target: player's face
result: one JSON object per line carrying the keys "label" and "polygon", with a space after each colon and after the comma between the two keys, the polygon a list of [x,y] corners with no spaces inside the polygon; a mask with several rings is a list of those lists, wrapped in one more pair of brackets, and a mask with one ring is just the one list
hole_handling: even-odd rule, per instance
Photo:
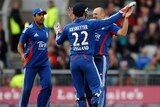
{"label": "player's face", "polygon": [[93,12],[93,18],[99,20],[101,20],[105,18],[105,14],[104,9],[99,7],[99,8],[94,9]]}
{"label": "player's face", "polygon": [[44,13],[39,13],[34,16],[34,21],[39,24],[43,24],[44,20]]}
{"label": "player's face", "polygon": [[101,20],[101,16],[100,13],[101,13],[99,9],[95,9],[93,12],[93,18],[99,20]]}

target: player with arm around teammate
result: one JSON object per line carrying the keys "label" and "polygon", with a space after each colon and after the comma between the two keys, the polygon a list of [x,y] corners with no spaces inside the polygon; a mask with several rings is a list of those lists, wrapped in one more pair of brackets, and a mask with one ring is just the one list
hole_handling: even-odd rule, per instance
{"label": "player with arm around teammate", "polygon": [[[96,30],[97,34],[96,32],[95,52],[94,54],[96,65],[97,67],[102,80],[102,86],[101,86],[103,91],[100,97],[100,105],[98,106],[105,107],[106,105],[106,77],[109,65],[108,52],[112,37],[115,33],[119,36],[125,36],[127,32],[128,28],[128,18],[131,14],[133,10],[133,8],[131,8],[130,13],[129,11],[125,17],[124,23],[122,28],[121,29],[115,24],[110,25],[106,27],[104,27],[98,30]],[[99,7],[97,8],[95,8],[93,12],[93,18],[99,20],[105,19],[105,13],[103,8]],[[89,106],[91,106],[91,101],[92,95],[91,91],[88,86],[88,83],[86,83],[86,95],[88,102]],[[72,22],[75,18],[75,17],[71,8],[69,8],[67,12],[68,15]],[[136,5],[134,1],[134,4],[133,2],[127,5],[133,6]]]}
{"label": "player with arm around teammate", "polygon": [[[71,56],[70,54],[71,60],[70,66],[71,70],[71,74],[73,83],[76,90],[76,98],[78,107],[84,107],[86,106],[85,101],[85,80],[87,81],[92,92],[92,100],[91,98],[92,103],[92,107],[98,107],[98,103],[100,94],[100,90],[101,80],[97,69],[95,65],[93,57],[95,45],[95,30],[107,25],[111,24],[117,20],[122,17],[123,13],[118,12],[113,16],[108,19],[104,20],[94,20],[90,21],[86,19],[87,13],[87,9],[88,9],[86,5],[82,3],[77,3],[73,8],[73,13],[75,16],[73,23],[69,24],[64,28],[62,33],[57,32],[60,30],[59,25],[55,25],[55,29],[57,33],[56,40],[57,44],[60,45],[67,39],[69,40],[71,47]],[[123,12],[127,12],[126,8]]]}
{"label": "player with arm around teammate", "polygon": [[24,29],[21,35],[18,46],[17,48],[22,60],[24,67],[24,84],[22,90],[22,95],[20,99],[19,107],[27,107],[31,91],[34,81],[36,75],[38,74],[40,78],[40,84],[42,88],[38,96],[37,101],[37,107],[49,107],[49,102],[51,94],[52,89],[51,76],[51,72],[50,65],[49,63],[47,53],[48,55],[47,44],[49,33],[49,29],[44,26],[43,24],[44,20],[44,15],[47,13],[40,8],[37,8],[33,10],[32,15],[34,20],[30,26]]}

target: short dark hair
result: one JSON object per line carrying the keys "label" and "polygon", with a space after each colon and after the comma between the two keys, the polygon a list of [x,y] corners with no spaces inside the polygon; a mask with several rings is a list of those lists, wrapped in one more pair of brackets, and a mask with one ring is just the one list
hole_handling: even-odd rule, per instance
{"label": "short dark hair", "polygon": [[80,2],[81,3],[76,3],[73,7],[73,14],[77,17],[79,17],[83,16],[84,13],[88,12],[88,8],[85,4]]}

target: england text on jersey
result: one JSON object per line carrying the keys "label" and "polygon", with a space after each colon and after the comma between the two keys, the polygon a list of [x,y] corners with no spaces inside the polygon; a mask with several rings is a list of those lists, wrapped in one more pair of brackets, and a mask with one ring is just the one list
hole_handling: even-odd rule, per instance
{"label": "england text on jersey", "polygon": [[78,46],[80,47],[76,46],[72,48],[74,49],[72,50],[76,51],[89,50],[89,46]]}

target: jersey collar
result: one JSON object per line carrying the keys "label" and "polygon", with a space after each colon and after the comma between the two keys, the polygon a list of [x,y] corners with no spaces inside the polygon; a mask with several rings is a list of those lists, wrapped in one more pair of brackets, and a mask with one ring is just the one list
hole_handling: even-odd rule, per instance
{"label": "jersey collar", "polygon": [[74,21],[74,23],[79,23],[87,19],[85,18],[76,18]]}
{"label": "jersey collar", "polygon": [[[34,28],[41,29],[34,23],[36,22],[32,22],[33,27],[36,27]],[[44,29],[44,23],[42,26],[42,29]]]}

